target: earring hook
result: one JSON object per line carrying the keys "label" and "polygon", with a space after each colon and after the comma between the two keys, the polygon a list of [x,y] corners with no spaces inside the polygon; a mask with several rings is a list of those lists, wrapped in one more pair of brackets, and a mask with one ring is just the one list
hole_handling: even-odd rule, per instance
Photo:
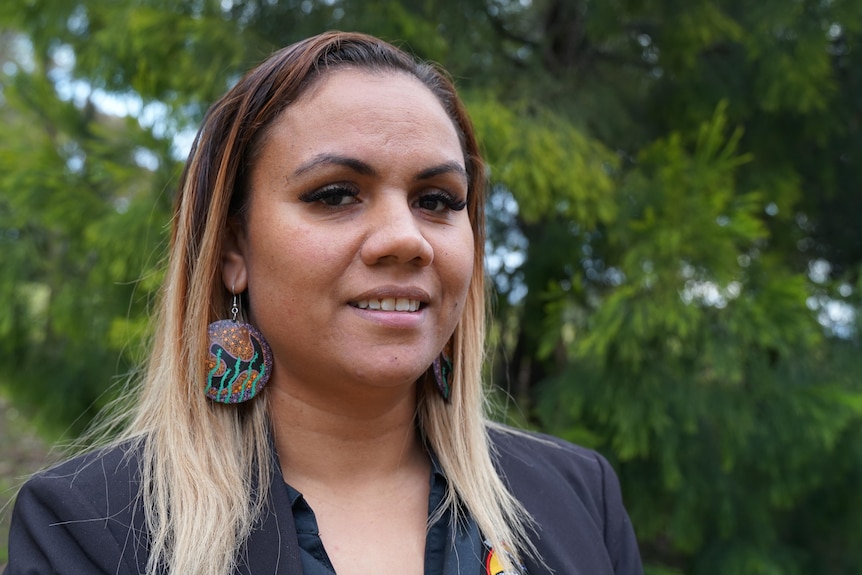
{"label": "earring hook", "polygon": [[231,308],[232,319],[235,323],[237,321],[237,317],[239,312],[238,299],[237,295],[235,291],[235,281],[232,285],[231,292],[233,295],[232,307]]}

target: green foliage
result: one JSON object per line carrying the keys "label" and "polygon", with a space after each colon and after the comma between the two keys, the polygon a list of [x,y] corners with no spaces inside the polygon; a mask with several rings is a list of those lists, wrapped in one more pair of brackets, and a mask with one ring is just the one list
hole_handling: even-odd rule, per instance
{"label": "green foliage", "polygon": [[[862,403],[860,345],[862,322],[862,133],[862,0],[813,1],[539,0],[264,1],[260,0],[25,1],[0,3],[0,299],[0,378],[8,395],[53,431],[79,430],[110,394],[113,378],[131,369],[148,332],[148,306],[159,282],[171,193],[179,169],[173,142],[241,72],[276,48],[326,28],[357,29],[380,35],[445,66],[463,89],[489,163],[488,266],[496,291],[491,377],[518,402],[519,421],[601,450],[615,462],[651,575],[856,574],[862,569]],[[107,94],[132,102],[130,118],[112,115],[99,106]]]}
{"label": "green foliage", "polygon": [[142,153],[167,155],[168,144],[141,130],[135,122],[104,116],[90,106],[83,108],[58,98],[46,72],[36,62],[34,73],[8,75],[3,85],[4,117],[0,139],[0,221],[4,258],[0,280],[0,296],[8,303],[0,328],[5,378],[14,397],[25,404],[38,405],[37,417],[45,430],[78,432],[110,395],[104,394],[114,376],[129,366],[120,350],[136,341],[121,339],[113,325],[120,318],[145,314],[148,294],[135,289],[143,273],[155,273],[156,246],[162,241],[167,204],[158,196],[174,169],[144,168],[137,164]]}
{"label": "green foliage", "polygon": [[521,218],[529,225],[551,217],[558,217],[595,227],[599,222],[606,223],[615,219],[617,208],[614,199],[614,187],[613,175],[619,163],[617,156],[548,110],[531,111],[527,105],[504,105],[490,97],[486,97],[471,106],[471,115],[488,157],[493,159],[491,177],[495,183],[512,191],[516,198]]}

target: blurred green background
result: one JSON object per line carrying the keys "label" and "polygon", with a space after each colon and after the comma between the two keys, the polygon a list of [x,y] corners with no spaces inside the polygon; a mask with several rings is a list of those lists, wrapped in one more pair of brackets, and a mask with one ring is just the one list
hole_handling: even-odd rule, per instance
{"label": "blurred green background", "polygon": [[0,496],[8,500],[35,457],[20,457],[19,432],[24,423],[49,442],[78,435],[139,362],[167,242],[170,208],[184,153],[204,111],[241,73],[283,45],[329,28],[370,31],[450,70],[471,111],[491,168],[487,268],[496,294],[488,374],[512,420],[600,450],[617,468],[650,575],[854,574],[862,568],[862,0],[303,0],[13,0],[0,3],[0,397],[3,407]]}

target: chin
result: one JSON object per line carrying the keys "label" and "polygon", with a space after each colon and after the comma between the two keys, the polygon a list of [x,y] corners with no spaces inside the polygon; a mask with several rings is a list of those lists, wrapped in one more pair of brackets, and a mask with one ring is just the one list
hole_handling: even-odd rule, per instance
{"label": "chin", "polygon": [[354,377],[358,382],[371,385],[375,387],[388,389],[411,386],[425,374],[431,363],[430,361],[428,365],[418,369],[416,367],[394,370],[381,370],[379,369],[359,371],[354,373]]}

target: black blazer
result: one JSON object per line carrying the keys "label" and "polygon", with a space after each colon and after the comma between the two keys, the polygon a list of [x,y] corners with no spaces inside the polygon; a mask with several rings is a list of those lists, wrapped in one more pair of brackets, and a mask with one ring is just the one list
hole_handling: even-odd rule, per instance
{"label": "black blazer", "polygon": [[[144,572],[148,554],[143,512],[138,496],[139,479],[137,455],[119,447],[75,458],[34,476],[22,487],[15,504],[9,541],[9,561],[4,575],[87,574],[136,575]],[[608,462],[597,453],[548,436],[492,431],[491,437],[497,453],[496,463],[501,476],[539,525],[533,539],[545,565],[528,560],[526,565],[530,575],[642,575],[642,568],[634,533],[622,503],[618,481]],[[270,504],[240,554],[240,566],[235,575],[301,575],[296,532],[286,489],[272,488]],[[277,464],[273,466],[272,482],[276,488],[282,480]]]}

